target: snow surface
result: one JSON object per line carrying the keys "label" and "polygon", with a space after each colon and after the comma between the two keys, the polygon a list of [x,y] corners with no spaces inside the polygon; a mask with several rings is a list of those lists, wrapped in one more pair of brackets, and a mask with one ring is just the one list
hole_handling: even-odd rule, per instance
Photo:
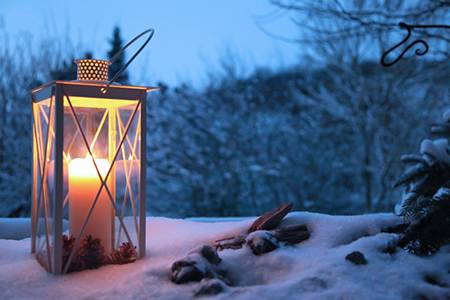
{"label": "snow surface", "polygon": [[[223,260],[219,265],[226,270],[233,285],[213,298],[222,299],[416,299],[422,296],[432,299],[450,299],[450,247],[444,248],[431,257],[418,257],[400,250],[392,255],[381,251],[398,237],[394,234],[380,233],[380,229],[400,223],[400,219],[392,214],[378,214],[355,216],[333,216],[302,212],[288,214],[283,224],[306,224],[312,233],[309,239],[295,246],[285,247],[260,256],[254,256],[248,248],[237,250],[225,250],[218,253]],[[170,266],[175,260],[184,256],[192,249],[200,245],[210,243],[217,239],[244,233],[254,219],[238,221],[209,223],[175,219],[149,217],[147,224],[147,258],[128,265],[109,265],[96,270],[79,272],[63,276],[53,276],[44,271],[30,253],[30,239],[16,240],[0,240],[0,299],[191,299],[201,283],[175,285],[170,280]],[[368,265],[355,265],[344,259],[351,251],[362,251],[368,261]],[[0,233],[6,230],[14,232],[14,225],[2,226],[7,222],[3,220],[0,224]],[[18,238],[22,237],[18,226]]]}

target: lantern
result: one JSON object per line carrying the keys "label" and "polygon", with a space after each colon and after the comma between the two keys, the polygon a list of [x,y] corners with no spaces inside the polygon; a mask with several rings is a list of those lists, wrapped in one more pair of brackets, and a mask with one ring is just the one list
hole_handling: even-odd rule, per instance
{"label": "lantern", "polygon": [[123,263],[130,262],[145,255],[146,133],[146,96],[154,88],[107,83],[109,61],[92,59],[77,60],[77,81],[53,81],[32,90],[33,134],[32,245],[32,250],[40,264],[52,273],[57,274],[94,267],[107,263]]}

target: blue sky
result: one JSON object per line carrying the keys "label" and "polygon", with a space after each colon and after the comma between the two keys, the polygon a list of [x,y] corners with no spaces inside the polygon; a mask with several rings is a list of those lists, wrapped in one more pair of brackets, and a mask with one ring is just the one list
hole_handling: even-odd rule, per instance
{"label": "blue sky", "polygon": [[265,34],[258,28],[257,23],[275,34],[292,37],[296,35],[296,29],[287,16],[274,17],[280,15],[268,0],[152,0],[145,1],[123,0],[96,1],[79,0],[75,1],[39,0],[16,1],[12,0],[0,0],[0,14],[4,28],[13,37],[29,32],[35,39],[48,36],[63,37],[70,35],[79,48],[92,50],[97,58],[105,58],[108,47],[107,39],[111,36],[113,25],[120,25],[124,39],[128,40],[138,33],[149,27],[156,28],[156,33],[151,43],[137,60],[130,66],[133,80],[141,83],[144,78],[151,85],[161,80],[173,85],[183,81],[189,81],[197,86],[205,82],[207,72],[218,68],[220,60],[228,50],[243,63],[244,68],[247,72],[257,67],[265,67],[274,68],[295,63],[298,58],[298,46],[277,40]]}

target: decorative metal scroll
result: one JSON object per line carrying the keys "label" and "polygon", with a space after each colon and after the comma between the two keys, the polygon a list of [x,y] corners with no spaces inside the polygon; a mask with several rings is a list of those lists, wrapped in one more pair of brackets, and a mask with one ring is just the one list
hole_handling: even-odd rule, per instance
{"label": "decorative metal scroll", "polygon": [[403,22],[399,22],[399,28],[407,30],[407,35],[398,43],[386,51],[384,53],[381,58],[381,63],[384,67],[388,67],[393,65],[397,63],[409,50],[416,46],[423,46],[420,48],[416,48],[414,53],[418,56],[422,56],[426,54],[429,49],[429,45],[425,40],[421,39],[417,39],[408,44],[397,57],[393,61],[389,62],[386,61],[387,56],[398,48],[404,44],[406,44],[411,36],[413,29],[419,28],[424,29],[430,28],[445,29],[450,29],[450,25],[413,25],[407,24]]}

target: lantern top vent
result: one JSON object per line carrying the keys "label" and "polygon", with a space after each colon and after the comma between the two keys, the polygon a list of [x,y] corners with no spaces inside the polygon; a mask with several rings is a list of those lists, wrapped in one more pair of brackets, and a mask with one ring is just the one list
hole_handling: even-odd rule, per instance
{"label": "lantern top vent", "polygon": [[86,81],[100,81],[104,82],[108,81],[109,77],[109,65],[112,63],[108,60],[92,59],[76,59],[75,62],[77,66],[77,80]]}

